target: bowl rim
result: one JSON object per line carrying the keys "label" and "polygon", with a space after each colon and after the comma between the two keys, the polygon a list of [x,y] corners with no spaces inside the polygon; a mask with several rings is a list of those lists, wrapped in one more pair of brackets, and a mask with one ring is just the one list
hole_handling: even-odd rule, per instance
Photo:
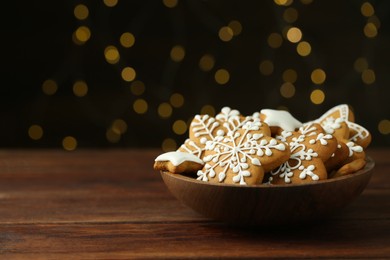
{"label": "bowl rim", "polygon": [[244,185],[231,184],[217,183],[213,183],[201,181],[181,174],[176,174],[166,171],[160,171],[162,175],[166,175],[172,178],[175,178],[184,181],[202,185],[206,185],[220,187],[230,187],[237,188],[254,189],[258,188],[275,189],[280,189],[280,188],[284,189],[300,187],[312,186],[343,181],[354,178],[368,173],[375,167],[375,162],[370,156],[366,156],[366,163],[365,167],[361,169],[354,173],[343,176],[328,179],[315,182],[306,183],[298,184],[276,185],[268,184]]}

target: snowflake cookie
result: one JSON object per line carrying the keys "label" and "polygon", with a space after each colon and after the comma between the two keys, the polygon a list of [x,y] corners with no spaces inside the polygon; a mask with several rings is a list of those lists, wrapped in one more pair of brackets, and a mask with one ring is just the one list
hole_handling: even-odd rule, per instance
{"label": "snowflake cookie", "polygon": [[181,151],[191,153],[198,156],[203,160],[205,164],[203,168],[197,172],[198,180],[216,183],[239,184],[243,185],[260,184],[264,177],[264,172],[272,170],[289,158],[290,152],[286,144],[271,137],[268,125],[260,121],[258,114],[251,116],[244,117],[236,110],[225,107],[215,118],[208,115],[196,115],[190,126],[190,138],[178,149]]}
{"label": "snowflake cookie", "polygon": [[306,183],[320,180],[327,179],[327,171],[324,164],[336,150],[337,142],[335,138],[331,135],[326,133],[322,127],[318,124],[312,123],[301,127],[296,131],[281,131],[281,133],[275,136],[276,138],[286,143],[290,146],[291,154],[289,160],[282,164],[277,168],[270,172],[271,176],[269,182],[273,184],[292,184]]}

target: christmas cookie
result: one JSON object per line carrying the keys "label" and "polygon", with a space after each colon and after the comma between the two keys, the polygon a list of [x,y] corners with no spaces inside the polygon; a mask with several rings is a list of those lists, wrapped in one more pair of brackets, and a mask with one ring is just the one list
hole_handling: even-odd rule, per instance
{"label": "christmas cookie", "polygon": [[354,173],[361,169],[366,165],[366,161],[363,159],[358,159],[344,165],[334,173],[331,177],[331,178],[335,178],[341,176],[347,175],[353,173]]}
{"label": "christmas cookie", "polygon": [[294,131],[303,125],[302,124],[302,123],[293,117],[289,112],[270,109],[262,109],[260,112],[260,119],[264,122],[268,124],[270,128],[272,133],[275,134],[284,130],[287,131]]}
{"label": "christmas cookie", "polygon": [[204,162],[196,156],[192,154],[188,153],[178,152],[169,152],[160,155],[155,159],[154,168],[155,170],[168,171],[174,173],[195,172],[203,168]]}
{"label": "christmas cookie", "polygon": [[271,132],[267,124],[261,122],[257,113],[251,116],[244,117],[236,110],[224,107],[219,114],[214,117],[207,115],[199,115],[195,116],[190,126],[189,135],[190,138],[179,148],[179,151],[193,154],[203,160],[205,164],[203,168],[197,172],[198,180],[217,183],[238,184],[259,184],[263,181],[265,171],[269,171],[277,167],[289,158],[289,149],[287,145],[271,137]]}
{"label": "christmas cookie", "polygon": [[325,167],[324,162],[328,160],[335,151],[337,146],[337,140],[331,135],[326,133],[322,127],[318,124],[312,123],[300,127],[298,131],[283,131],[275,137],[286,143],[290,146],[291,154],[289,160],[280,165],[278,168],[270,172],[271,176],[269,180],[271,184],[292,184],[308,183],[325,179],[327,179],[327,171]]}
{"label": "christmas cookie", "polygon": [[[347,105],[343,104],[335,107],[331,109],[318,119],[313,121],[320,124],[328,134],[331,134],[337,138],[339,145],[335,154],[325,163],[329,172],[342,166],[358,159],[365,159],[365,154],[363,148],[352,140],[355,140],[368,145],[371,139],[370,135],[366,129],[349,120],[354,120],[354,116]],[[353,133],[355,133],[352,138],[349,133],[351,133],[350,126],[354,127]]]}

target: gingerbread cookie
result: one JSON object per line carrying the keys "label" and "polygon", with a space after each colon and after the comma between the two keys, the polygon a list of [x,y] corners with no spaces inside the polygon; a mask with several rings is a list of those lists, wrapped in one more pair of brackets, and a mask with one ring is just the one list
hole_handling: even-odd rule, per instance
{"label": "gingerbread cookie", "polygon": [[[325,128],[325,130],[329,130],[336,129],[337,127],[337,123],[341,122],[345,122],[348,126],[349,130],[348,136],[344,137],[349,140],[364,148],[368,147],[371,141],[371,135],[367,129],[360,125],[354,122],[355,118],[353,113],[346,104],[342,104],[332,108],[322,115],[319,119],[315,120],[316,123],[323,122],[320,124],[331,126],[330,129]],[[332,126],[335,123],[336,125]]]}
{"label": "gingerbread cookie", "polygon": [[318,119],[313,121],[320,124],[328,134],[331,134],[337,138],[339,144],[338,148],[333,156],[326,162],[326,166],[329,172],[351,162],[358,159],[365,159],[365,154],[362,147],[351,140],[350,135],[350,127],[348,126],[353,126],[360,133],[364,132],[364,139],[362,134],[355,135],[354,140],[360,140],[368,145],[369,140],[370,140],[368,131],[363,128],[359,128],[358,124],[348,121],[354,119],[353,113],[350,111],[348,106],[344,104],[345,105],[340,105],[333,108],[328,111]]}
{"label": "gingerbread cookie", "polygon": [[354,173],[362,169],[366,164],[366,160],[364,159],[357,159],[353,161],[344,165],[333,174],[332,173],[331,178],[334,178]]}
{"label": "gingerbread cookie", "polygon": [[217,183],[240,184],[257,184],[261,183],[264,177],[264,172],[275,168],[289,158],[289,149],[285,144],[275,139],[270,136],[271,132],[267,124],[261,122],[257,113],[252,116],[243,117],[236,109],[235,111],[225,106],[215,118],[208,115],[196,115],[190,126],[190,137],[179,149],[179,151],[191,153],[197,156],[205,162],[204,167],[197,172],[198,180]]}
{"label": "gingerbread cookie", "polygon": [[196,156],[192,154],[188,153],[180,152],[168,152],[158,156],[155,160],[154,169],[162,171],[168,171],[172,173],[176,173],[195,172],[203,168],[204,162]]}
{"label": "gingerbread cookie", "polygon": [[294,184],[307,183],[320,180],[327,179],[327,171],[324,164],[336,150],[337,142],[335,138],[330,134],[326,134],[323,128],[318,124],[312,123],[300,127],[298,131],[282,131],[276,138],[289,144],[291,152],[289,160],[282,164],[277,169],[270,172],[271,176],[269,180],[271,184]]}
{"label": "gingerbread cookie", "polygon": [[282,131],[294,131],[303,125],[303,124],[292,116],[289,112],[280,110],[266,109],[262,109],[260,112],[260,119],[264,122],[268,124],[271,130],[272,134],[280,133]]}

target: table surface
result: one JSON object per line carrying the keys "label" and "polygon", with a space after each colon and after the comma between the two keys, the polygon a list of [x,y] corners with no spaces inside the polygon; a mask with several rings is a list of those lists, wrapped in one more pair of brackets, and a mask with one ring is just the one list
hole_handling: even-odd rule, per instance
{"label": "table surface", "polygon": [[372,149],[367,152],[376,162],[375,170],[369,184],[362,194],[339,214],[318,225],[298,228],[294,227],[271,230],[255,230],[235,228],[203,217],[180,203],[168,191],[159,174],[152,169],[153,160],[158,154],[159,150],[81,150],[73,152],[54,150],[0,150],[0,257],[8,259],[57,259],[90,258],[94,259],[163,258],[186,258],[191,257],[210,258],[233,257],[244,258],[390,258],[390,149]]}

